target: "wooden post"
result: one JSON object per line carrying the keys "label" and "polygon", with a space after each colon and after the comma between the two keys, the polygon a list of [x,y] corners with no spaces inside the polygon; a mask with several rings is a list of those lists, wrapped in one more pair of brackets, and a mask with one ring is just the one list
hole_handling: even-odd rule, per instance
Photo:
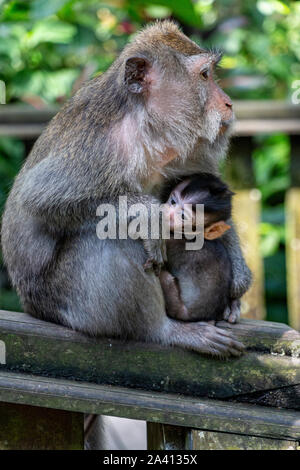
{"label": "wooden post", "polygon": [[300,330],[300,188],[291,188],[286,195],[286,202],[285,206],[286,214],[286,250],[287,272],[288,309],[289,317],[289,324],[297,330]]}
{"label": "wooden post", "polygon": [[259,190],[255,189],[249,190],[238,190],[234,198],[233,207],[233,219],[235,220],[236,228],[240,238],[241,246],[244,256],[253,276],[253,281],[250,289],[243,297],[241,306],[242,316],[246,318],[252,318],[261,320],[265,318],[264,289],[264,278],[263,261],[260,252],[258,224],[259,226],[261,209],[260,200],[261,196]]}
{"label": "wooden post", "polygon": [[0,403],[0,450],[78,450],[83,449],[84,441],[83,435],[84,427],[82,413],[25,405],[6,403]]}
{"label": "wooden post", "polygon": [[299,163],[300,151],[300,140],[299,136],[295,135],[290,137],[291,147],[291,176],[292,188],[287,192],[285,205],[286,215],[286,254],[287,276],[287,286],[288,306],[289,324],[297,330],[300,330],[300,243],[300,167]]}

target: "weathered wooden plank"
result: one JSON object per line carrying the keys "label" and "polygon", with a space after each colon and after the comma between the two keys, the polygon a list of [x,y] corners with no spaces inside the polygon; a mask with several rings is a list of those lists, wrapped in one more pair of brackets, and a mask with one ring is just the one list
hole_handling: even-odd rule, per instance
{"label": "weathered wooden plank", "polygon": [[260,198],[260,192],[255,188],[250,190],[238,190],[233,199],[233,216],[240,239],[243,252],[246,260],[253,274],[253,282],[251,287],[247,293],[242,297],[242,316],[246,318],[262,319],[265,318],[264,291],[264,275],[262,258],[260,254],[259,237],[259,227],[261,209]]}
{"label": "weathered wooden plank", "polygon": [[261,119],[253,118],[255,119],[239,120],[233,124],[233,136],[248,136],[261,134],[265,134],[286,133],[290,135],[300,135],[300,123],[299,119]]}
{"label": "weathered wooden plank", "polygon": [[83,449],[84,442],[83,427],[83,414],[81,413],[24,405],[8,403],[0,403],[0,450],[78,450]]}
{"label": "weathered wooden plank", "polygon": [[[24,314],[0,312],[0,338],[6,345],[6,363],[0,365],[0,369],[24,372],[40,375],[73,379],[103,384],[108,384],[152,390],[218,398],[236,397],[243,394],[294,386],[300,384],[300,358],[296,358],[300,351],[299,339],[300,335],[284,325],[244,321],[240,324],[233,326],[223,323],[224,328],[233,328],[237,337],[243,337],[245,343],[249,345],[250,351],[241,358],[222,361],[177,348],[164,347],[160,345],[113,340],[105,338],[97,339],[88,337],[60,326],[36,320]],[[272,354],[263,354],[256,350],[267,351],[272,350]],[[293,354],[293,359],[286,354]]]}
{"label": "weathered wooden plank", "polygon": [[293,188],[288,191],[286,198],[285,208],[286,212],[286,229],[287,239],[286,248],[287,270],[287,281],[288,303],[289,322],[295,329],[300,330],[300,188]]}
{"label": "weathered wooden plank", "polygon": [[28,105],[16,104],[10,104],[8,105],[2,105],[0,108],[0,124],[35,124],[46,123],[51,120],[61,107],[58,106],[47,106],[41,109],[37,109],[33,107]]}
{"label": "weathered wooden plank", "polygon": [[43,131],[46,125],[47,124],[39,124],[34,123],[30,124],[0,124],[0,136],[9,137],[17,137],[21,139],[34,139],[38,137]]}
{"label": "weathered wooden plank", "polygon": [[[272,119],[276,120],[300,118],[300,111],[299,106],[295,105],[288,101],[278,100],[234,100],[233,103],[234,111],[237,118],[241,120],[258,119]],[[15,123],[30,122],[44,122],[51,119],[59,110],[60,106],[50,106],[48,105],[43,108],[37,109],[29,105],[23,104],[10,104],[6,105],[2,105],[0,109],[0,123],[6,123],[11,122]]]}
{"label": "weathered wooden plank", "polygon": [[300,109],[298,105],[293,105],[290,101],[278,100],[234,100],[233,105],[235,113],[238,119],[244,120],[253,119],[271,119],[278,120],[296,118],[300,118]]}
{"label": "weathered wooden plank", "polygon": [[[0,369],[24,372],[40,375],[73,379],[103,384],[108,384],[152,390],[218,398],[229,398],[244,394],[298,385],[300,381],[300,358],[296,358],[300,353],[299,334],[284,325],[262,322],[244,321],[235,327],[223,322],[224,328],[233,328],[237,337],[241,337],[251,350],[241,358],[222,361],[202,356],[194,352],[152,344],[113,340],[105,338],[91,338],[63,327],[36,320],[24,314],[0,312],[0,338],[6,345],[6,364],[0,365]],[[263,354],[256,350],[265,351],[271,350],[273,354]],[[294,354],[292,358],[286,354]]]}
{"label": "weathered wooden plank", "polygon": [[84,413],[98,414],[145,420],[151,422],[204,429],[209,430],[268,437],[276,439],[300,439],[300,413],[296,411],[280,410],[259,406],[225,402],[217,400],[195,398],[157,392],[149,392],[118,387],[77,382],[68,380],[29,376],[25,374],[15,374],[11,372],[0,372],[0,401],[46,407]]}
{"label": "weathered wooden plank", "polygon": [[258,437],[224,433],[204,431],[192,430],[192,450],[299,450],[299,442],[296,441],[273,439]]}

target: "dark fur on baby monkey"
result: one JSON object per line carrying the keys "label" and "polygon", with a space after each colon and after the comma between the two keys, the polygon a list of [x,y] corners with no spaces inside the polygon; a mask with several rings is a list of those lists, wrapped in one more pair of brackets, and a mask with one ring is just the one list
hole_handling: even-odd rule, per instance
{"label": "dark fur on baby monkey", "polygon": [[[239,309],[239,302],[232,306],[230,295],[232,276],[232,264],[226,247],[222,241],[222,235],[231,228],[226,222],[231,216],[231,201],[234,193],[217,177],[211,174],[203,173],[186,178],[174,187],[168,197],[165,215],[169,217],[172,236],[167,242],[167,254],[168,262],[165,269],[160,272],[160,279],[165,299],[167,313],[170,317],[187,321],[215,321],[225,319],[233,323],[238,319],[234,312]],[[196,227],[195,204],[204,204],[204,210],[204,243],[202,248],[198,250],[186,250],[186,238],[174,239],[174,231],[181,232],[183,228],[182,219],[190,217],[193,231]],[[191,204],[191,214],[183,209],[186,204]]]}

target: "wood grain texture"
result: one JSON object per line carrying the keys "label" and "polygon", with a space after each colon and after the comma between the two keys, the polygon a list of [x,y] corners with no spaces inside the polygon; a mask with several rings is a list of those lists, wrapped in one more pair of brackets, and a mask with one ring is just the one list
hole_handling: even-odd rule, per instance
{"label": "wood grain texture", "polygon": [[286,195],[286,202],[285,206],[286,214],[286,233],[287,237],[286,248],[287,272],[288,309],[289,318],[289,322],[296,330],[300,330],[300,188],[291,188]]}
{"label": "wood grain texture", "polygon": [[253,275],[253,282],[251,288],[242,298],[242,315],[244,318],[265,319],[264,290],[264,274],[262,257],[260,253],[259,238],[259,226],[261,209],[260,198],[260,192],[256,189],[249,190],[238,190],[233,199],[233,216],[240,239],[242,250],[248,265]]}
{"label": "wood grain texture", "polygon": [[285,325],[249,320],[243,320],[239,325],[230,325],[224,322],[220,326],[233,329],[235,333],[248,347],[247,353],[239,359],[218,360],[200,355],[194,352],[152,344],[140,343],[103,338],[91,338],[60,326],[37,320],[25,314],[1,311],[0,316],[0,339],[6,344],[6,364],[0,365],[0,370],[28,373],[48,377],[64,378],[102,384],[107,384],[154,391],[178,393],[192,396],[224,399],[237,398],[242,395],[271,390],[285,389],[287,397],[289,388],[300,385],[300,334]]}
{"label": "wood grain texture", "polygon": [[276,410],[267,407],[244,404],[232,403],[204,398],[194,398],[183,395],[169,394],[158,392],[151,392],[135,389],[134,390],[122,387],[84,383],[68,380],[33,376],[8,372],[0,372],[0,401],[11,403],[24,404],[84,413],[98,414],[136,419],[141,419],[152,422],[208,430],[267,437],[277,439],[300,439],[300,412],[287,410]]}
{"label": "wood grain texture", "polygon": [[260,437],[231,434],[216,432],[199,431],[193,430],[192,433],[192,450],[299,450],[299,442],[295,441],[287,440],[272,439]]}

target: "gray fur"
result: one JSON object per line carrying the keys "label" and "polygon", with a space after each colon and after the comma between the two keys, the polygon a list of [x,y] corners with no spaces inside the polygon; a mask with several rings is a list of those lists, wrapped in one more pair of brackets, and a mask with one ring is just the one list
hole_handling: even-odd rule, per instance
{"label": "gray fur", "polygon": [[[13,284],[16,288],[26,311],[39,318],[59,323],[92,335],[118,336],[181,346],[220,356],[238,355],[243,347],[230,334],[205,323],[182,324],[166,317],[163,296],[158,278],[142,269],[146,256],[142,241],[122,240],[99,240],[96,236],[96,207],[102,202],[115,202],[118,195],[128,194],[128,203],[134,203],[141,200],[150,206],[159,194],[160,182],[155,185],[153,174],[159,174],[162,180],[197,171],[217,171],[217,161],[226,152],[228,137],[225,133],[218,135],[220,120],[217,110],[205,111],[210,96],[204,84],[196,90],[183,65],[185,56],[201,54],[202,50],[183,35],[172,22],[162,22],[147,28],[123,52],[107,72],[87,83],[58,113],[38,140],[17,178],[7,201],[2,227],[3,255]],[[126,59],[139,54],[146,56],[160,84],[158,99],[128,92],[124,78]],[[228,245],[234,254],[235,280],[235,297],[243,292],[249,281],[248,272],[236,240],[228,239]],[[166,166],[159,165],[163,151],[170,146],[177,150],[179,156]],[[159,107],[162,101],[164,110]]]}

